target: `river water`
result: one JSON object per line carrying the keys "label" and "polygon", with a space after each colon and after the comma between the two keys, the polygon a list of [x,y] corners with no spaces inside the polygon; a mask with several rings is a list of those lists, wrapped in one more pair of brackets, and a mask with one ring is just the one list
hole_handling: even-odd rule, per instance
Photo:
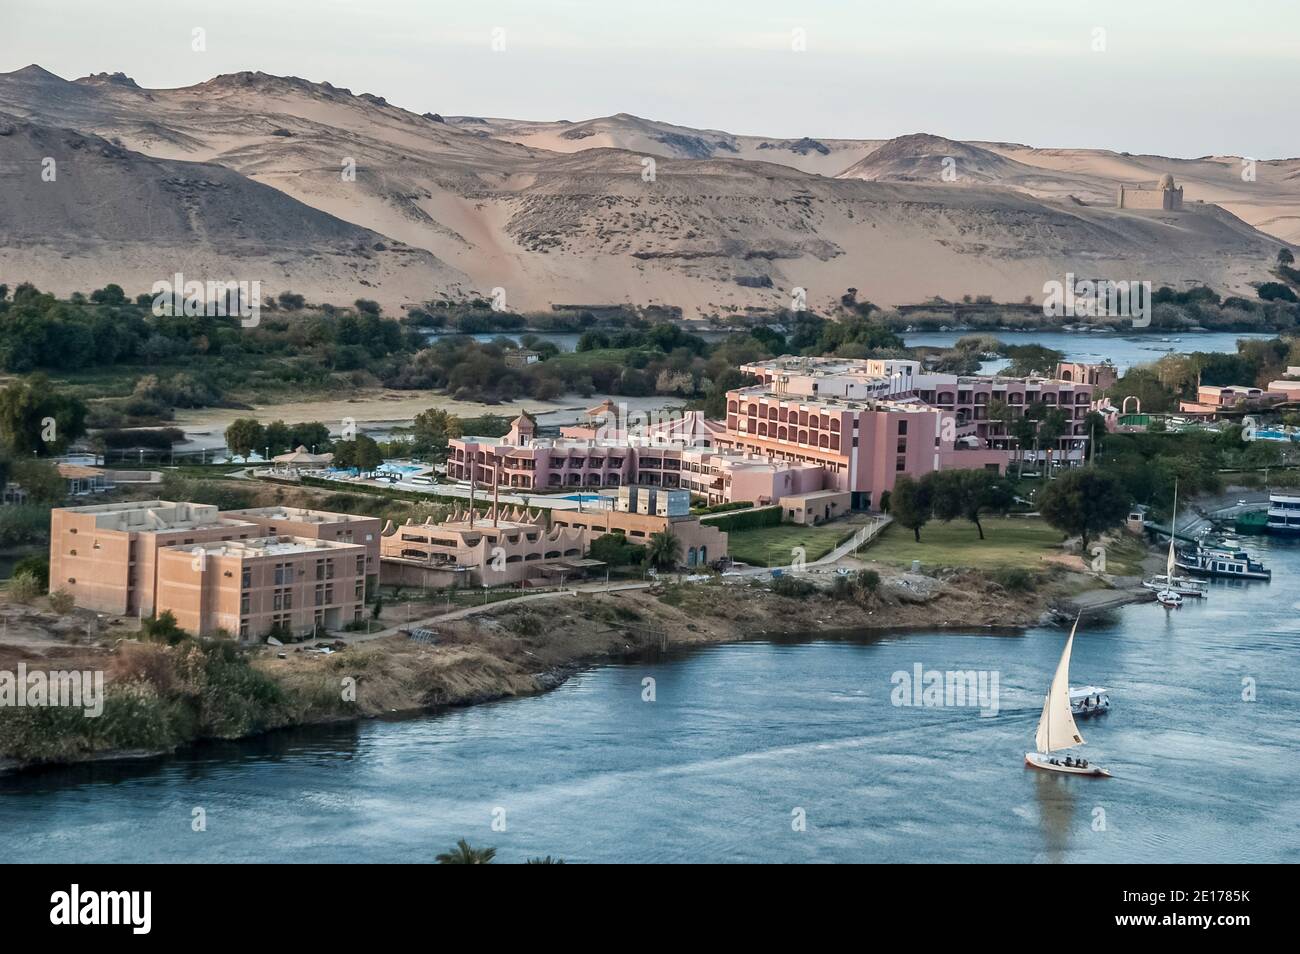
{"label": "river water", "polygon": [[[1008,344],[1036,344],[1064,352],[1067,361],[1098,363],[1110,359],[1121,373],[1134,365],[1151,363],[1170,353],[1185,352],[1235,353],[1238,338],[1270,339],[1274,334],[1213,332],[1166,332],[1131,334],[1105,333],[1082,333],[994,330],[986,333]],[[902,333],[906,346],[950,348],[961,338],[985,332],[965,331]],[[573,351],[580,336],[575,333],[535,333],[539,339],[553,343],[562,351]],[[475,340],[487,342],[502,336],[517,343],[520,334],[513,333],[508,335],[480,334],[471,335]],[[706,331],[698,334],[707,340],[715,342],[726,338],[727,332]],[[986,363],[980,373],[994,373],[1008,363],[1004,360]]]}
{"label": "river water", "polygon": [[[0,780],[0,861],[421,861],[465,838],[475,845],[495,845],[503,863],[549,853],[573,861],[841,861],[1300,862],[1300,745],[1300,546],[1254,537],[1247,544],[1275,569],[1272,583],[1213,586],[1210,598],[1171,612],[1152,604],[1133,605],[1081,630],[1074,653],[1073,682],[1109,686],[1114,708],[1101,718],[1080,721],[1089,759],[1113,771],[1111,780],[1058,776],[1026,769],[1023,762],[1066,633],[1050,626],[1021,632],[921,632],[732,644],[586,671],[549,694],[407,719],[283,732],[241,743],[205,744],[167,759],[63,768]],[[998,676],[998,712],[986,716],[976,707],[895,706],[893,674],[923,670],[982,670]],[[206,814],[207,831],[191,830],[196,808]],[[1256,701],[1243,701],[1243,679],[1254,680]],[[654,679],[655,702],[643,701],[645,678]]]}

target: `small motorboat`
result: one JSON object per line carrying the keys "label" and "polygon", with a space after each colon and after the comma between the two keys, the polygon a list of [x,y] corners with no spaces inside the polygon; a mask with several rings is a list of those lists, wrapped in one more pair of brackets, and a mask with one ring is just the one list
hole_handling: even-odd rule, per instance
{"label": "small motorboat", "polygon": [[1046,698],[1035,738],[1037,752],[1025,752],[1025,762],[1028,766],[1046,771],[1102,777],[1109,777],[1110,773],[1105,769],[1091,764],[1088,760],[1070,755],[1061,758],[1054,753],[1086,744],[1074,721],[1069,688],[1069,665],[1073,641],[1079,622],[1077,618],[1068,638]]}
{"label": "small motorboat", "polygon": [[1102,687],[1085,686],[1076,688],[1071,687],[1069,691],[1071,713],[1077,717],[1087,717],[1108,712],[1110,708],[1110,702],[1108,696],[1108,690]]}
{"label": "small motorboat", "polygon": [[1159,603],[1167,608],[1177,608],[1181,606],[1183,602],[1183,597],[1176,591],[1169,589],[1165,589],[1157,592],[1156,599]]}

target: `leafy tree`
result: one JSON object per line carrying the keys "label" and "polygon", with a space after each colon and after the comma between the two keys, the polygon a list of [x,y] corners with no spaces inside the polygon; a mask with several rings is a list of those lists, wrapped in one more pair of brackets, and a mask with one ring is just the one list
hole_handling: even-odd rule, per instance
{"label": "leafy tree", "polygon": [[290,443],[294,449],[301,445],[313,453],[324,453],[329,451],[332,445],[332,441],[328,426],[319,422],[305,422],[292,425]]}
{"label": "leafy tree", "polygon": [[666,530],[650,534],[646,548],[647,552],[647,560],[651,566],[661,570],[671,570],[680,564],[682,556],[682,547],[680,539],[670,530]]}
{"label": "leafy tree", "polygon": [[602,561],[612,568],[626,565],[636,561],[639,556],[644,554],[644,548],[638,545],[628,543],[624,534],[620,532],[603,534],[592,541],[589,550],[590,558]]}
{"label": "leafy tree", "polygon": [[920,542],[920,530],[932,517],[931,488],[927,482],[915,480],[906,474],[896,478],[890,501],[890,513],[894,520],[902,526],[913,531],[916,542]]}
{"label": "leafy tree", "polygon": [[9,478],[23,488],[30,503],[49,504],[61,503],[67,497],[68,487],[66,479],[59,473],[56,465],[48,461],[32,458],[20,458],[11,464],[9,470]]}
{"label": "leafy tree", "polygon": [[487,848],[477,849],[470,846],[465,839],[460,839],[452,851],[438,854],[435,859],[438,864],[492,864],[496,854],[496,849],[491,847]]}
{"label": "leafy tree", "polygon": [[1048,405],[1036,404],[1035,409],[1043,408],[1035,415],[1038,419],[1037,440],[1040,446],[1046,447],[1046,472],[1050,474],[1055,450],[1058,440],[1069,433],[1070,419],[1065,412],[1058,407]]}
{"label": "leafy tree", "polygon": [[1064,360],[1064,353],[1038,344],[1010,345],[1005,350],[1011,362],[1003,373],[1017,377],[1051,373],[1059,361]]}
{"label": "leafy tree", "polygon": [[935,517],[945,522],[961,517],[974,524],[981,540],[985,539],[980,518],[983,513],[1007,513],[1015,499],[1010,485],[995,472],[986,470],[963,469],[936,472],[927,476],[931,489],[932,512]]}
{"label": "leafy tree", "polygon": [[25,379],[14,381],[0,391],[0,437],[15,454],[26,457],[34,453],[44,457],[61,453],[74,441],[86,433],[87,406],[79,399],[59,393],[43,375],[34,375]]}
{"label": "leafy tree", "polygon": [[233,421],[227,428],[224,435],[227,446],[231,454],[247,458],[253,450],[262,450],[265,446],[267,436],[264,426],[254,418],[240,418]]}
{"label": "leafy tree", "polygon": [[[1292,265],[1295,261],[1293,253],[1287,248],[1283,247],[1279,251],[1277,255],[1277,261],[1279,265]],[[0,298],[4,297],[0,294]]]}
{"label": "leafy tree", "polygon": [[414,417],[412,450],[418,454],[432,456],[439,459],[445,458],[448,452],[450,439],[462,437],[463,432],[462,423],[457,416],[439,408],[430,408]]}
{"label": "leafy tree", "polygon": [[383,460],[383,455],[377,443],[367,435],[360,434],[354,440],[335,442],[333,465],[344,468],[355,468],[362,472],[373,471]]}
{"label": "leafy tree", "polygon": [[1029,416],[1021,416],[1014,419],[1010,425],[1009,432],[1016,442],[1017,470],[1018,475],[1023,474],[1023,466],[1027,451],[1033,444],[1036,439],[1038,431],[1038,422]]}
{"label": "leafy tree", "polygon": [[1115,476],[1090,466],[1070,471],[1049,484],[1041,493],[1038,501],[1040,514],[1048,524],[1067,534],[1081,536],[1082,550],[1087,553],[1090,540],[1100,534],[1121,524],[1127,516],[1132,498]]}
{"label": "leafy tree", "polygon": [[272,456],[294,450],[295,446],[292,442],[292,434],[290,428],[282,421],[275,421],[265,426],[263,442]]}
{"label": "leafy tree", "polygon": [[188,636],[186,632],[179,627],[172,611],[166,610],[156,616],[143,620],[141,624],[141,634],[146,640],[154,642],[164,642],[170,645],[175,645]]}

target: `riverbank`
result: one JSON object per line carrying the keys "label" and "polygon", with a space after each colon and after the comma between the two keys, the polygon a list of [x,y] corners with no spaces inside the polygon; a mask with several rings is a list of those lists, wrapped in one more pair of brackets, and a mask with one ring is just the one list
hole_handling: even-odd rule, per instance
{"label": "riverbank", "polygon": [[1059,569],[1025,590],[1001,584],[994,574],[957,570],[933,577],[881,569],[881,581],[873,591],[844,587],[838,598],[833,591],[836,573],[808,574],[806,591],[785,596],[758,582],[657,585],[648,589],[566,593],[547,600],[507,601],[429,624],[438,634],[435,644],[417,643],[401,635],[337,640],[338,651],[326,656],[290,646],[282,658],[268,646],[244,652],[185,639],[174,645],[141,642],[112,631],[99,640],[52,645],[29,639],[0,644],[0,670],[13,671],[21,661],[28,669],[103,670],[108,695],[102,718],[84,719],[79,709],[0,709],[0,774],[47,764],[164,755],[198,740],[243,738],[280,728],[426,712],[548,691],[582,669],[647,653],[793,634],[929,629],[1016,628],[1036,624],[1099,581],[1088,575]]}

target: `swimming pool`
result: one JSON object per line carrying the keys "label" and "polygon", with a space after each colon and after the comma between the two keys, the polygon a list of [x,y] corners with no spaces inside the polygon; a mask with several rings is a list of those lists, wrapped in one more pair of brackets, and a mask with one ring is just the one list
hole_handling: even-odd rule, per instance
{"label": "swimming pool", "polygon": [[383,472],[388,472],[404,474],[410,474],[423,472],[427,469],[426,466],[410,464],[398,464],[385,462],[378,467],[376,471]]}
{"label": "swimming pool", "polygon": [[612,501],[612,498],[607,497],[597,494],[576,494],[574,495],[569,495],[559,498],[560,499],[576,501],[586,503],[600,501]]}

